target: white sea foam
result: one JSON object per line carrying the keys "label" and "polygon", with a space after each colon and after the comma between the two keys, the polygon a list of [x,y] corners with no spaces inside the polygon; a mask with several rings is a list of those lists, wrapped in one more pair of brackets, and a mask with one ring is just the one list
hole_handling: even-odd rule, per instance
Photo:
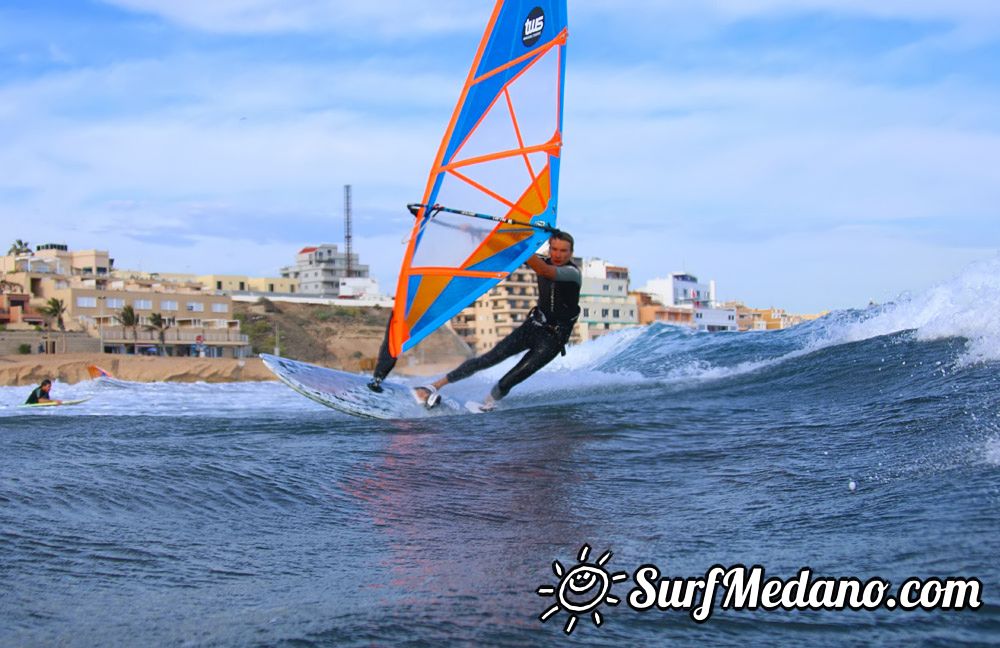
{"label": "white sea foam", "polygon": [[86,403],[71,407],[29,408],[17,407],[25,401],[33,386],[0,387],[0,417],[22,415],[42,416],[89,415],[130,415],[184,417],[227,417],[251,411],[261,414],[324,408],[291,392],[288,388],[278,382],[209,384],[205,383],[131,383],[126,387],[112,387],[97,381],[86,381],[71,385],[55,381],[52,391],[53,397],[63,400],[90,398]]}
{"label": "white sea foam", "polygon": [[869,316],[863,314],[853,319],[832,317],[816,324],[816,332],[804,342],[803,347],[774,358],[722,367],[703,361],[693,361],[675,368],[668,376],[667,380],[715,380],[754,372],[827,348],[910,330],[915,331],[916,339],[926,341],[964,337],[967,341],[965,352],[956,360],[959,367],[979,362],[1000,360],[1000,256],[970,265],[958,276],[938,284],[918,295],[906,295],[887,305],[880,307]]}
{"label": "white sea foam", "polygon": [[884,307],[874,316],[852,323],[838,324],[828,331],[829,337],[821,342],[822,346],[862,340],[906,330],[915,330],[917,339],[926,341],[959,337],[968,339],[966,351],[959,360],[960,365],[986,361],[1000,360],[1000,256],[972,264],[956,277],[940,283],[918,295],[902,297]]}
{"label": "white sea foam", "polygon": [[[701,359],[688,360],[671,368],[666,376],[657,378],[664,382],[685,382],[693,380],[717,380],[751,373],[801,357],[823,349],[909,330],[913,330],[917,339],[924,341],[961,337],[967,340],[967,348],[956,364],[961,366],[983,361],[1000,361],[1000,257],[972,264],[956,277],[940,283],[920,294],[901,297],[890,304],[875,308],[869,313],[835,315],[810,326],[812,332],[802,337],[802,347],[778,356],[723,366]],[[620,352],[638,338],[643,328],[610,334],[593,342],[574,347],[562,363],[553,363],[552,369],[586,369],[595,367]],[[683,340],[673,338],[664,344],[684,344]]]}
{"label": "white sea foam", "polygon": [[995,438],[987,441],[985,448],[985,458],[988,463],[996,466],[1000,466],[1000,438]]}

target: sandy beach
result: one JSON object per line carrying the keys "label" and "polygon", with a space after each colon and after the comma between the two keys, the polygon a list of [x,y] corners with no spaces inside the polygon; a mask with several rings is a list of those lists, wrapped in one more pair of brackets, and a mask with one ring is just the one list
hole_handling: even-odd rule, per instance
{"label": "sandy beach", "polygon": [[[215,383],[249,381],[268,381],[276,379],[259,358],[235,359],[155,357],[109,354],[12,355],[0,356],[0,386],[34,385],[46,378],[69,384],[91,379],[86,368],[91,364],[99,366],[122,380],[138,382],[178,382],[182,383],[201,382]],[[404,358],[394,372],[400,375],[433,375],[444,372],[454,367],[456,363],[410,364]]]}
{"label": "sandy beach", "polygon": [[209,382],[266,381],[275,379],[258,358],[244,360],[204,358],[165,358],[123,355],[78,353],[67,354],[17,356],[0,356],[0,385],[13,386],[36,384],[46,378],[70,384],[90,379],[87,368],[91,364],[99,366],[122,380],[141,382]]}

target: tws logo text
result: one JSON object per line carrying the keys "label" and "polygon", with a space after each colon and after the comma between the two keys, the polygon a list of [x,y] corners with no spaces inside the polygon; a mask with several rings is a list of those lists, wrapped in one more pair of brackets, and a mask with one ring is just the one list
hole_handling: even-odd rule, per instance
{"label": "tws logo text", "polygon": [[540,38],[544,28],[544,13],[540,7],[535,7],[528,15],[525,21],[522,36],[522,41],[524,45],[529,47],[534,45]]}

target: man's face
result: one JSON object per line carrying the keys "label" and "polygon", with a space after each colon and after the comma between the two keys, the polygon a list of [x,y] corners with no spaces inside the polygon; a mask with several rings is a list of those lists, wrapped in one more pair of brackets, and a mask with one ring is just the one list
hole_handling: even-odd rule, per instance
{"label": "man's face", "polygon": [[43,393],[48,394],[51,388],[51,384],[45,384],[40,386]]}
{"label": "man's face", "polygon": [[568,241],[556,239],[549,240],[549,249],[550,259],[553,264],[557,266],[562,266],[569,262],[572,256],[572,247]]}

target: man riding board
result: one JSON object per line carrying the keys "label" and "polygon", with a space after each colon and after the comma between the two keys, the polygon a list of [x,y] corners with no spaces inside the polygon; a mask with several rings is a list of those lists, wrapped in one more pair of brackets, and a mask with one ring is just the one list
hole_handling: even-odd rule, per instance
{"label": "man riding board", "polygon": [[[574,246],[573,237],[565,232],[555,230],[549,240],[549,257],[534,255],[526,263],[537,275],[539,296],[538,303],[530,312],[525,322],[484,355],[469,359],[437,381],[414,390],[415,397],[431,408],[439,402],[438,390],[446,385],[468,377],[523,351],[528,351],[515,366],[500,379],[483,402],[480,410],[489,411],[514,387],[546,365],[563,351],[580,311],[578,303],[582,279],[581,271],[572,261]],[[373,380],[369,385],[375,391],[380,390],[379,384],[394,364],[387,361],[387,342],[384,342]]]}
{"label": "man riding board", "polygon": [[54,402],[55,403],[61,403],[61,401],[50,398],[50,393],[52,382],[48,379],[44,379],[39,386],[34,389],[28,397],[25,403],[30,405]]}

